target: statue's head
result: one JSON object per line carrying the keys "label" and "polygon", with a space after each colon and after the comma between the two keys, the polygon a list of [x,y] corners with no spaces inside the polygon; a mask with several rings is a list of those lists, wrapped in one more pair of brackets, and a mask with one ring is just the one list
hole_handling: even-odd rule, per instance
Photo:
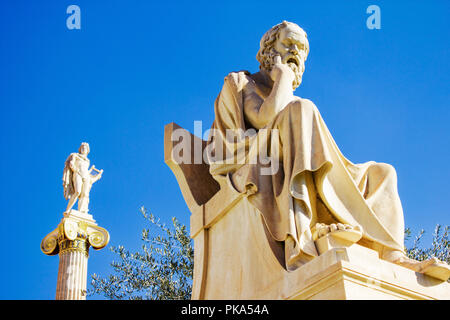
{"label": "statue's head", "polygon": [[78,150],[78,153],[85,155],[86,155],[90,152],[90,148],[88,143],[84,142],[82,142]]}
{"label": "statue's head", "polygon": [[296,24],[291,22],[283,21],[283,22],[273,27],[265,33],[260,42],[260,48],[256,57],[260,64],[260,68],[270,72],[274,63],[274,58],[276,55],[280,55],[282,62],[288,64],[295,74],[295,79],[293,85],[294,89],[298,87],[302,80],[302,76],[305,69],[305,63],[309,50],[309,44],[306,32]]}

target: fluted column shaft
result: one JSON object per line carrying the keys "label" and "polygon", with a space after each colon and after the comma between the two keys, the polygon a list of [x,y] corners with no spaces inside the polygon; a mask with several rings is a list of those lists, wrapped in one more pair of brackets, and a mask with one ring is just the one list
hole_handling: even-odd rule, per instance
{"label": "fluted column shaft", "polygon": [[[65,244],[68,248],[59,252],[59,266],[56,293],[56,300],[86,300],[86,294],[87,272],[88,254],[88,247],[84,241],[85,245],[81,245],[82,248],[75,248],[77,245],[77,241],[65,240]],[[85,251],[83,247],[87,249]]]}

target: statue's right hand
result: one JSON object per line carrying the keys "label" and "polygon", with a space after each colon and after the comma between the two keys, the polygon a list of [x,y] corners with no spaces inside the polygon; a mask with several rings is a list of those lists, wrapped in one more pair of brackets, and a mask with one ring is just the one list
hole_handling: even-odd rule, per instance
{"label": "statue's right hand", "polygon": [[283,78],[285,78],[291,83],[294,81],[295,77],[294,71],[286,64],[283,64],[280,55],[276,55],[274,58],[274,64],[270,72],[271,79],[275,82],[279,81]]}

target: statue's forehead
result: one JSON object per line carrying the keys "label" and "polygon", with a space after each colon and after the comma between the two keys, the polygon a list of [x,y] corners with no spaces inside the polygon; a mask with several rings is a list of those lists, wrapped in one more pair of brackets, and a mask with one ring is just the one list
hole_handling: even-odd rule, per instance
{"label": "statue's forehead", "polygon": [[289,38],[297,41],[298,42],[305,43],[306,41],[306,36],[303,30],[302,30],[298,27],[294,27],[288,26],[284,28],[280,31],[279,37],[280,39],[284,39]]}

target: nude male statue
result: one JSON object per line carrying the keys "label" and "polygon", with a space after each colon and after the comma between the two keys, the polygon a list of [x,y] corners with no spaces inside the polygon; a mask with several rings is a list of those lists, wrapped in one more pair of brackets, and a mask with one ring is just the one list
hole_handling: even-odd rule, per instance
{"label": "nude male statue", "polygon": [[[270,175],[260,175],[262,164],[249,161],[238,163],[209,156],[210,172],[216,180],[226,179],[237,191],[248,195],[248,199],[261,213],[271,236],[277,241],[284,242],[286,268],[291,271],[319,254],[313,242],[328,233],[355,229],[362,230],[363,236],[359,243],[379,252],[380,258],[400,264],[419,272],[426,272],[427,267],[440,262],[435,259],[420,262],[407,258],[404,251],[404,223],[403,212],[397,189],[397,179],[395,169],[388,164],[371,161],[360,164],[354,164],[344,157],[334,141],[317,108],[310,100],[295,96],[293,92],[301,83],[309,48],[306,32],[296,24],[285,21],[269,29],[261,40],[257,59],[260,63],[260,71],[252,74],[247,71],[233,72],[226,77],[224,85],[215,102],[215,120],[209,142],[213,155],[218,149],[243,150],[247,159],[258,142],[280,151],[273,161],[278,161],[280,169]],[[229,140],[226,131],[247,131],[251,129],[257,134]],[[262,129],[268,130],[269,135],[261,136]],[[230,152],[227,156],[237,154]],[[277,135],[270,133],[276,131]]]}
{"label": "nude male statue", "polygon": [[[83,142],[79,148],[78,153],[74,153],[70,154],[65,163],[63,174],[63,178],[64,196],[66,200],[69,200],[66,212],[69,213],[77,200],[78,198],[78,211],[84,213],[88,213],[89,195],[92,184],[99,180],[102,176],[103,170],[97,170],[94,165],[89,170],[90,161],[87,157],[90,151],[89,143]],[[94,170],[99,173],[95,175],[90,174]]]}

